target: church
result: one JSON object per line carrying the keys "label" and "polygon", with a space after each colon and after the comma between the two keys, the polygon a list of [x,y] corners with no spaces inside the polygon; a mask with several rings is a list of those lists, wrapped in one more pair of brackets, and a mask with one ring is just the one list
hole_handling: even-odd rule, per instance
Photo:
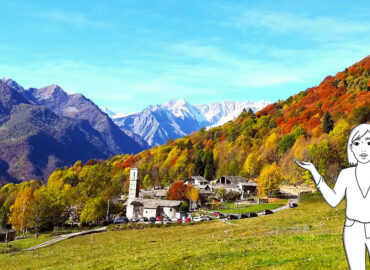
{"label": "church", "polygon": [[129,219],[145,217],[147,218],[161,216],[163,217],[174,218],[179,216],[179,209],[182,202],[183,201],[173,200],[149,199],[139,198],[139,170],[136,168],[132,168],[130,171],[130,179],[129,192],[128,199],[125,204],[126,208],[126,217]]}

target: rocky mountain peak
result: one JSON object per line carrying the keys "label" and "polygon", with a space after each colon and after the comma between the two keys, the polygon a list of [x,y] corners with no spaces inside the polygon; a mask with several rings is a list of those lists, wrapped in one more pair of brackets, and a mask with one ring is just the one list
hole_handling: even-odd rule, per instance
{"label": "rocky mountain peak", "polygon": [[53,84],[39,89],[34,89],[36,88],[31,89],[31,92],[34,97],[39,100],[46,100],[50,99],[59,100],[64,100],[66,99],[68,95],[60,86]]}
{"label": "rocky mountain peak", "polygon": [[25,90],[20,85],[10,78],[6,77],[5,77],[0,80],[0,81],[9,86],[9,87],[18,91],[19,90]]}

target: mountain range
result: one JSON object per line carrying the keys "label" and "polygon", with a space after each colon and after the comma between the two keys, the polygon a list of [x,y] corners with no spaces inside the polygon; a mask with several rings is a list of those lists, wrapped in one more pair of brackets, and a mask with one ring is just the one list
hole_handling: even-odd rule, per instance
{"label": "mountain range", "polygon": [[236,118],[245,108],[247,110],[258,111],[271,103],[266,101],[250,102],[252,101],[239,102],[225,101],[221,103],[215,103],[200,105],[192,105],[183,99],[177,100],[173,99],[161,105],[150,106],[139,112],[123,116],[114,113],[106,108],[102,109],[111,116],[114,122],[126,133],[135,134],[144,140],[148,145],[153,146],[164,144],[169,139],[176,139],[188,135],[193,132],[198,130],[203,127],[208,128],[221,125]]}
{"label": "mountain range", "polygon": [[59,167],[69,166],[78,160],[85,162],[90,159],[104,159],[116,155],[128,153],[137,153],[154,145],[166,143],[170,138],[175,139],[189,134],[202,128],[220,125],[235,118],[245,109],[259,110],[269,103],[264,101],[258,102],[233,102],[213,103],[209,105],[192,105],[184,100],[172,100],[162,105],[150,106],[143,111],[125,116],[115,114],[106,108],[100,108],[90,100],[81,94],[71,94],[66,92],[58,85],[50,85],[45,87],[25,89],[10,78],[2,78],[0,84],[0,183],[38,179],[46,180],[52,171]]}
{"label": "mountain range", "polygon": [[50,173],[58,167],[71,165],[78,160],[86,161],[90,159],[104,159],[114,155],[128,153],[137,153],[148,147],[145,143],[141,144],[128,136],[115,124],[108,115],[103,112],[90,100],[80,94],[67,94],[63,89],[56,85],[52,85],[38,89],[32,88],[26,90],[14,81],[8,78],[2,78],[0,84],[0,182],[18,181],[34,179],[47,179]]}

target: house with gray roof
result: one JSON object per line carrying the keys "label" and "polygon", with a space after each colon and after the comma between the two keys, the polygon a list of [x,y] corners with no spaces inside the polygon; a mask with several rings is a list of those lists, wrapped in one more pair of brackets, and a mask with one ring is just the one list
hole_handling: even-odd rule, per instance
{"label": "house with gray roof", "polygon": [[203,177],[201,176],[192,176],[184,180],[184,184],[192,184],[194,186],[204,186],[210,184],[210,181],[209,181]]}
{"label": "house with gray roof", "polygon": [[220,188],[225,188],[227,192],[231,192],[231,191],[240,193],[241,197],[241,199],[246,197],[249,196],[256,195],[257,193],[257,184],[256,182],[248,181],[245,177],[239,176],[229,176],[225,175],[215,180],[211,181],[212,190],[214,190]]}
{"label": "house with gray roof", "polygon": [[148,217],[146,218],[161,216],[166,216],[170,218],[174,218],[180,207],[183,201],[171,200],[147,199],[142,199],[138,198],[133,200],[126,202],[127,209],[126,216],[130,219],[135,218]]}

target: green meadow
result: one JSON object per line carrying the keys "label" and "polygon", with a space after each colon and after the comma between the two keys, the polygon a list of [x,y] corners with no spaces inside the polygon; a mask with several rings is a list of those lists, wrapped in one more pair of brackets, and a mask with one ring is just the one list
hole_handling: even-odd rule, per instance
{"label": "green meadow", "polygon": [[[30,247],[35,246],[42,243],[52,239],[55,237],[50,234],[51,233],[48,233],[44,234],[40,234],[38,238],[31,237],[31,238],[22,239],[9,242],[9,244],[8,251],[9,249],[16,250],[21,250],[26,249]],[[7,245],[4,243],[0,243],[0,253],[2,253],[6,251],[7,249]]]}
{"label": "green meadow", "polygon": [[282,202],[274,203],[258,204],[252,205],[245,207],[230,208],[226,209],[219,209],[214,211],[218,211],[222,213],[234,214],[238,214],[254,212],[261,212],[264,210],[272,210],[278,208],[287,204],[287,201],[285,200],[280,201]]}
{"label": "green meadow", "polygon": [[0,255],[0,269],[178,269],[348,269],[342,242],[342,234],[345,211],[345,202],[334,210],[321,201],[310,202],[300,203],[299,207],[282,211],[276,214],[226,223],[218,221],[212,221],[191,225],[172,226],[161,228],[150,228],[139,230],[110,231],[103,233],[83,236],[64,241],[54,245],[39,250],[28,252],[20,252]]}

